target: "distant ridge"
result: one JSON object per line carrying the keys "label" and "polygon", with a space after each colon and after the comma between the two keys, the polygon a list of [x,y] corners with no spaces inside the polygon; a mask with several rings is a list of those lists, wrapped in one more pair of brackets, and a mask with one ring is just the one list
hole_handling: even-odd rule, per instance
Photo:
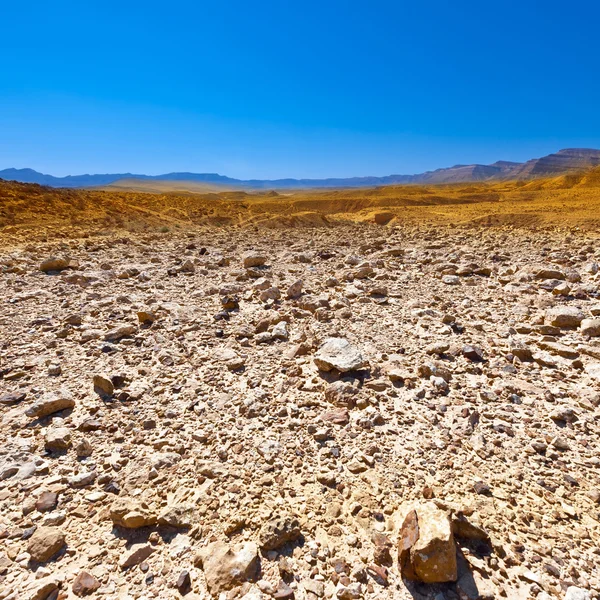
{"label": "distant ridge", "polygon": [[[380,177],[370,176],[363,177],[312,179],[241,180],[213,173],[171,173],[153,176],[129,173],[72,175],[64,177],[56,177],[38,172],[30,168],[0,170],[0,178],[25,183],[34,183],[54,187],[76,188],[109,186],[123,180],[131,181],[186,182],[206,185],[216,189],[287,189],[368,187],[397,184],[458,183],[516,179],[528,179],[566,174],[600,165],[600,150],[594,149],[570,148],[539,158],[522,163],[506,161],[498,161],[489,165],[474,164],[470,165],[460,165],[412,175],[392,175]],[[162,184],[161,189],[169,187]],[[181,189],[181,185],[173,186]]]}

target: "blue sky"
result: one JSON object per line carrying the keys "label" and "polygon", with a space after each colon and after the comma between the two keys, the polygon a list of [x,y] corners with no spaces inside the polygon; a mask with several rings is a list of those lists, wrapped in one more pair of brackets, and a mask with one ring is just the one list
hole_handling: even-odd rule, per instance
{"label": "blue sky", "polygon": [[36,2],[5,2],[0,9],[3,24],[0,47],[0,167],[29,167],[56,175],[90,172],[131,172],[155,174],[173,171],[216,172],[239,178],[314,177],[411,173],[459,163],[523,160],[567,147],[600,147],[600,46],[598,39],[600,4],[595,0],[571,2],[521,0],[496,2],[305,0],[301,2],[246,0],[146,2],[103,0]]}

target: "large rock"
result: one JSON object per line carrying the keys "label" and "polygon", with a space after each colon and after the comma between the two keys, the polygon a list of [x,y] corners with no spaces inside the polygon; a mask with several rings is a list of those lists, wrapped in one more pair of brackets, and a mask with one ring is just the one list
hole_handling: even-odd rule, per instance
{"label": "large rock", "polygon": [[589,319],[583,319],[581,323],[581,333],[586,336],[593,337],[600,337],[600,318],[591,318]]}
{"label": "large rock", "polygon": [[71,430],[66,427],[51,427],[46,431],[45,438],[45,449],[48,451],[63,451],[68,449],[71,445]]}
{"label": "large rock", "polygon": [[572,306],[561,306],[550,309],[546,312],[546,322],[550,325],[561,328],[577,328],[583,320],[585,315],[580,309]]}
{"label": "large rock", "polygon": [[110,511],[110,517],[114,524],[129,529],[133,529],[154,525],[158,522],[156,516],[151,512],[147,506],[127,498],[119,498],[112,505]]}
{"label": "large rock", "polygon": [[66,259],[57,257],[49,257],[41,263],[39,267],[41,271],[46,273],[55,272],[59,272],[71,268],[77,268],[77,262]]}
{"label": "large rock", "polygon": [[147,543],[138,543],[140,544],[135,544],[124,554],[122,555],[119,564],[122,570],[140,564],[146,560],[155,550],[153,546]]}
{"label": "large rock", "polygon": [[78,575],[75,578],[72,584],[72,591],[76,596],[81,597],[94,593],[101,585],[99,581],[91,574],[85,571],[80,571]]}
{"label": "large rock", "polygon": [[28,417],[37,418],[42,418],[60,411],[75,407],[75,402],[71,394],[65,390],[60,390],[59,392],[49,394],[37,401],[24,412]]}
{"label": "large rock", "polygon": [[65,546],[65,536],[57,527],[38,527],[32,536],[29,540],[27,548],[32,560],[39,562],[45,562],[49,560],[59,552]]}
{"label": "large rock", "polygon": [[423,504],[408,514],[403,524],[400,537],[399,562],[403,577],[407,579],[420,581],[431,584],[457,581],[457,570],[456,549],[452,527],[449,515],[430,502]]}
{"label": "large rock", "polygon": [[289,516],[280,516],[269,520],[262,527],[259,534],[259,539],[260,547],[264,550],[273,550],[278,548],[289,542],[295,541],[301,536],[301,532],[299,522],[296,518]]}
{"label": "large rock", "polygon": [[112,329],[105,333],[104,338],[107,341],[117,341],[125,337],[129,337],[133,335],[137,332],[137,328],[133,325],[120,325]]}
{"label": "large rock", "polygon": [[99,374],[93,375],[93,385],[95,393],[102,397],[111,397],[114,392],[114,385],[112,381],[109,377]]}
{"label": "large rock", "polygon": [[566,591],[564,598],[564,600],[591,600],[591,595],[589,591],[585,589],[579,587],[573,586],[569,586]]}
{"label": "large rock", "polygon": [[558,280],[565,280],[566,276],[563,272],[557,269],[548,268],[544,268],[536,272],[535,277],[538,279],[549,280],[553,279]]}
{"label": "large rock", "polygon": [[213,597],[218,597],[221,592],[227,591],[245,582],[257,579],[260,571],[258,548],[254,542],[247,542],[233,548],[222,542],[214,542],[198,552],[193,563],[203,569],[208,589]]}
{"label": "large rock", "polygon": [[171,506],[166,508],[158,517],[158,523],[161,525],[165,525],[178,528],[189,528],[192,524],[194,512],[194,507],[191,505],[182,504],[182,505]]}
{"label": "large rock", "polygon": [[345,338],[327,338],[314,357],[314,361],[318,368],[324,371],[329,371],[336,369],[341,372],[346,372],[363,368],[365,367],[367,363],[359,350],[353,346]]}
{"label": "large rock", "polygon": [[249,268],[263,266],[267,263],[267,257],[261,253],[255,251],[251,251],[243,254],[243,264],[244,268]]}

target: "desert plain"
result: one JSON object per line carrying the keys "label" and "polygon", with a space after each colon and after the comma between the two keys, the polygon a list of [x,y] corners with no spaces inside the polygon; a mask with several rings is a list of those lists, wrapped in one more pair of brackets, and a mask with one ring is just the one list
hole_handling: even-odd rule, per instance
{"label": "desert plain", "polygon": [[521,598],[587,600],[600,599],[600,169],[533,181],[279,192],[146,193],[138,190],[67,190],[0,181],[0,599],[245,599],[466,599]]}

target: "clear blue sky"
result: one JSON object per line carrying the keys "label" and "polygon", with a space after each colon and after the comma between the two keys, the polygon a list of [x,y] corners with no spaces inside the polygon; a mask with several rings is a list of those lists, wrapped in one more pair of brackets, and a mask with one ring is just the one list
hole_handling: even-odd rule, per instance
{"label": "clear blue sky", "polygon": [[155,174],[173,171],[216,172],[242,178],[313,177],[410,173],[460,163],[524,160],[566,147],[600,147],[600,4],[597,0],[555,1],[344,0],[233,0],[153,2],[132,0],[4,1],[1,8],[0,63],[0,168],[25,166],[56,175],[90,172],[131,172]]}

